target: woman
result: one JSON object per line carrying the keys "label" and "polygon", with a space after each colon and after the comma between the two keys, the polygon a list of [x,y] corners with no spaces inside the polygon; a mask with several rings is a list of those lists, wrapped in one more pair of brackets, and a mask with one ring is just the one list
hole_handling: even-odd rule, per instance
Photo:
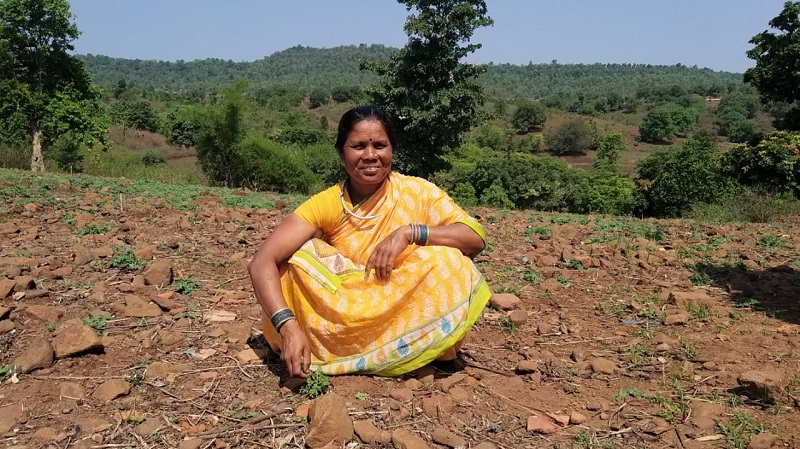
{"label": "woman", "polygon": [[360,106],[347,111],[340,120],[335,146],[347,172],[347,180],[310,198],[275,229],[254,256],[248,267],[255,293],[265,313],[264,334],[274,351],[280,352],[290,376],[306,378],[312,364],[326,374],[365,373],[399,376],[437,359],[453,360],[462,338],[481,313],[491,295],[488,286],[468,256],[478,254],[485,246],[485,230],[439,188],[424,180],[391,172],[396,142],[394,129],[387,115],[373,106]]}

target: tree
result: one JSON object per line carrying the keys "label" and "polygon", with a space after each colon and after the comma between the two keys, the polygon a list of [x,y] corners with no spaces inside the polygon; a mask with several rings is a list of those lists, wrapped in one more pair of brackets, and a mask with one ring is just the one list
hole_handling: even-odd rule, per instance
{"label": "tree", "polygon": [[546,109],[543,104],[536,102],[523,102],[516,110],[512,118],[512,125],[517,132],[521,134],[527,133],[536,128],[541,128],[544,124],[547,118]]}
{"label": "tree", "polygon": [[[800,69],[800,2],[793,2],[787,1],[781,13],[769,22],[769,26],[778,31],[777,33],[766,30],[754,36],[749,42],[755,46],[747,52],[747,57],[756,61],[756,66],[745,71],[744,80],[754,86],[759,92],[763,102],[775,101],[791,103],[793,111],[800,107],[797,103],[800,98],[800,78],[796,77]],[[800,121],[796,120],[776,122],[776,125],[782,126],[787,129],[800,130]],[[797,119],[799,114],[791,114]]]}
{"label": "tree", "polygon": [[599,140],[594,162],[594,167],[599,170],[605,170],[615,172],[618,170],[620,162],[620,155],[625,149],[625,140],[623,134],[614,130],[602,136]]}
{"label": "tree", "polygon": [[592,144],[592,132],[588,125],[581,119],[571,119],[558,127],[547,136],[547,145],[551,153],[558,156],[567,155],[583,154],[591,148]]}
{"label": "tree", "polygon": [[69,54],[73,49],[71,42],[80,35],[66,0],[5,0],[0,3],[0,79],[9,84],[15,93],[12,106],[2,112],[15,116],[17,123],[22,123],[32,143],[31,171],[44,171],[43,146],[49,145],[61,135],[70,132],[82,143],[89,146],[99,143],[106,144],[107,128],[103,111],[99,104],[100,92],[92,86],[91,79],[81,60]]}
{"label": "tree", "polygon": [[360,68],[376,72],[382,78],[370,92],[374,104],[388,113],[394,120],[398,130],[399,149],[396,153],[396,166],[407,173],[426,177],[449,166],[443,156],[446,152],[457,149],[464,133],[485,119],[479,110],[484,101],[483,90],[476,80],[477,76],[485,71],[485,66],[460,62],[464,57],[480,48],[481,44],[468,44],[476,28],[493,25],[493,21],[487,14],[486,2],[482,0],[399,0],[410,12],[413,8],[417,13],[409,16],[403,29],[410,38],[405,47],[391,56],[389,61],[363,61]]}

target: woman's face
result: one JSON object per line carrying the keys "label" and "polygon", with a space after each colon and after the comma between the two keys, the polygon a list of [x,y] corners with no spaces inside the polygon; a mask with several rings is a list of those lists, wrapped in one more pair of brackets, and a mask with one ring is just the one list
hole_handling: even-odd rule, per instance
{"label": "woman's face", "polygon": [[378,120],[361,120],[354,125],[345,142],[341,157],[351,185],[363,193],[371,193],[379,187],[391,170],[393,151],[388,137],[383,126]]}

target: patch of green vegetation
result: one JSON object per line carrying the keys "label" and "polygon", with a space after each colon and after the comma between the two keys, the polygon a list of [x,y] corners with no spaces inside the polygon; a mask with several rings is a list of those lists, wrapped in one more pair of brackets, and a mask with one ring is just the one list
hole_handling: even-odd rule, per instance
{"label": "patch of green vegetation", "polygon": [[104,234],[113,230],[113,227],[105,223],[91,223],[77,229],[74,233],[79,237],[83,237],[87,235],[95,235]]}
{"label": "patch of green vegetation", "polygon": [[645,345],[640,343],[630,346],[624,350],[624,354],[629,357],[632,365],[637,366],[642,362],[644,358],[650,355],[649,351]]}
{"label": "patch of green vegetation", "polygon": [[63,279],[58,282],[59,287],[64,290],[75,289],[89,289],[93,287],[93,284],[91,283],[80,281],[76,281],[67,279]]}
{"label": "patch of green vegetation", "polygon": [[190,295],[194,292],[202,289],[202,284],[199,280],[191,278],[185,277],[179,277],[174,279],[173,283],[168,288],[174,290],[177,292],[186,295]]}
{"label": "patch of green vegetation", "polygon": [[146,264],[145,260],[137,256],[132,247],[125,245],[118,245],[113,247],[113,255],[109,262],[109,268],[119,268],[124,270],[135,271],[145,266]]}
{"label": "patch of green vegetation", "polygon": [[720,432],[724,438],[724,447],[731,449],[745,449],[749,447],[753,434],[763,433],[764,427],[754,418],[748,414],[742,411],[736,411],[728,423],[719,422],[718,427]]}
{"label": "patch of green vegetation", "polygon": [[16,255],[19,257],[23,257],[28,258],[32,256],[32,252],[28,249],[21,249],[17,251]]}
{"label": "patch of green vegetation", "polygon": [[104,329],[111,317],[107,315],[93,315],[82,318],[83,323],[88,326],[92,328],[100,335],[105,335]]}
{"label": "patch of green vegetation", "polygon": [[522,278],[526,281],[530,283],[539,283],[543,281],[543,277],[539,271],[535,268],[528,268],[523,271]]}
{"label": "patch of green vegetation", "polygon": [[512,336],[517,334],[518,330],[517,325],[512,321],[508,318],[504,318],[501,324],[503,332],[508,335]]}
{"label": "patch of green vegetation", "polygon": [[618,239],[620,237],[611,234],[605,233],[595,236],[590,237],[588,242],[594,244],[602,244],[610,242]]}
{"label": "patch of green vegetation", "polygon": [[764,233],[760,238],[756,240],[756,245],[764,247],[771,249],[778,249],[781,245],[781,239],[778,237],[770,233]]}
{"label": "patch of green vegetation", "polygon": [[533,227],[527,226],[524,232],[524,236],[527,237],[531,235],[536,235],[551,236],[551,229],[544,227]]}
{"label": "patch of green vegetation", "polygon": [[691,316],[697,320],[701,321],[705,320],[711,316],[711,309],[709,305],[705,303],[697,303],[691,302],[686,305],[686,310]]}
{"label": "patch of green vegetation", "polygon": [[50,333],[54,332],[58,327],[61,324],[56,322],[50,322],[52,323],[48,323],[45,327],[45,330]]}
{"label": "patch of green vegetation", "polygon": [[355,398],[360,401],[368,401],[370,398],[369,394],[364,392],[358,392],[355,394]]}
{"label": "patch of green vegetation", "polygon": [[596,433],[586,430],[582,430],[573,435],[573,445],[579,449],[614,449],[616,446],[616,442],[611,437],[599,438]]}
{"label": "patch of green vegetation", "polygon": [[0,365],[0,381],[1,381],[13,375],[18,372],[16,367],[12,365]]}
{"label": "patch of green vegetation", "polygon": [[307,398],[312,399],[326,392],[330,385],[330,378],[320,371],[311,371],[304,385],[300,388],[299,393]]}
{"label": "patch of green vegetation", "polygon": [[665,229],[663,225],[646,221],[636,221],[630,226],[630,230],[633,237],[641,237],[654,242],[662,242],[667,240]]}
{"label": "patch of green vegetation", "polygon": [[175,316],[176,319],[185,318],[194,320],[196,319],[200,321],[201,323],[205,322],[205,309],[202,304],[197,302],[193,302],[188,304],[186,312],[180,313]]}
{"label": "patch of green vegetation", "polygon": [[700,272],[701,273],[695,273],[690,276],[690,279],[694,286],[707,286],[712,284],[713,280],[709,274]]}
{"label": "patch of green vegetation", "polygon": [[574,285],[569,279],[562,277],[564,276],[559,275],[556,279],[559,283],[561,285],[566,288]]}
{"label": "patch of green vegetation", "polygon": [[226,416],[232,419],[237,420],[242,420],[255,417],[259,415],[259,412],[254,410],[245,410],[242,405],[231,405],[226,412]]}
{"label": "patch of green vegetation", "polygon": [[682,350],[684,357],[688,360],[694,360],[697,355],[695,347],[693,343],[685,337],[681,337],[680,342]]}
{"label": "patch of green vegetation", "polygon": [[580,261],[576,259],[571,259],[565,264],[565,268],[573,270],[583,270],[586,268],[581,261]]}
{"label": "patch of green vegetation", "polygon": [[75,219],[73,215],[69,214],[63,214],[59,217],[59,221],[64,224],[71,225],[75,223]]}

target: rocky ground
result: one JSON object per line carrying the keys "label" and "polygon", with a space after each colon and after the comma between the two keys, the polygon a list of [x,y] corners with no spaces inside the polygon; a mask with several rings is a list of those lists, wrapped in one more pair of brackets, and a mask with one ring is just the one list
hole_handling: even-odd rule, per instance
{"label": "rocky ground", "polygon": [[260,310],[251,293],[245,266],[250,255],[298,200],[239,192],[82,177],[35,176],[2,169],[0,179],[0,446],[22,448],[225,448],[365,447],[430,448],[739,448],[800,447],[798,325],[800,321],[800,224],[714,226],[685,221],[646,221],[623,218],[474,210],[489,231],[490,247],[476,259],[497,295],[468,337],[457,370],[428,367],[400,379],[352,376],[316,380],[300,388],[283,382],[281,361],[267,350],[260,332]]}

